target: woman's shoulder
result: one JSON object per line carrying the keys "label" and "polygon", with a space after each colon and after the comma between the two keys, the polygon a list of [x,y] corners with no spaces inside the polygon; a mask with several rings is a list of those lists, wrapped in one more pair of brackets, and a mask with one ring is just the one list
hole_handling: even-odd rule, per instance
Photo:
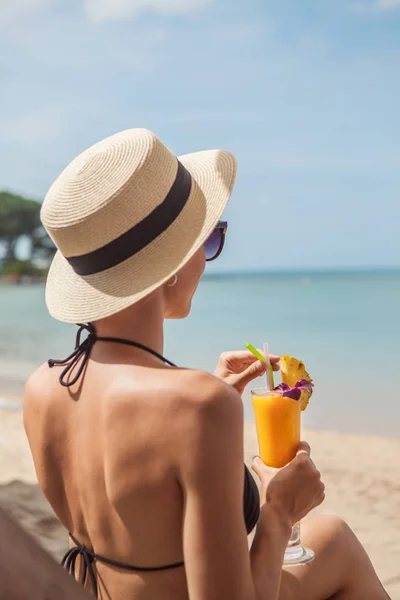
{"label": "woman's shoulder", "polygon": [[187,369],[181,371],[180,375],[176,379],[174,387],[175,396],[178,402],[181,402],[190,410],[205,412],[218,412],[228,410],[232,410],[232,407],[242,407],[240,396],[234,388],[216,377],[204,371]]}
{"label": "woman's shoulder", "polygon": [[173,369],[153,371],[151,379],[142,382],[142,384],[138,389],[138,382],[132,379],[131,386],[125,382],[124,388],[119,387],[118,395],[123,405],[127,403],[134,407],[131,401],[132,395],[150,398],[160,398],[168,411],[177,409],[192,412],[216,410],[222,410],[233,405],[242,406],[240,397],[236,390],[211,374],[200,370],[178,369]]}
{"label": "woman's shoulder", "polygon": [[179,437],[185,433],[208,429],[212,423],[243,423],[243,408],[240,396],[236,390],[211,374],[199,370],[183,369],[164,370],[153,371],[147,380],[139,382],[125,381],[125,385],[121,385],[122,381],[113,391],[111,401],[107,403],[108,409],[106,417],[106,421],[113,424],[114,431],[126,428],[130,422],[152,422],[157,430],[167,430],[171,435],[174,430]]}
{"label": "woman's shoulder", "polygon": [[43,405],[43,398],[50,392],[51,388],[49,378],[49,371],[47,363],[44,363],[35,370],[29,377],[25,383],[24,388],[24,408],[34,403],[36,399],[40,397]]}

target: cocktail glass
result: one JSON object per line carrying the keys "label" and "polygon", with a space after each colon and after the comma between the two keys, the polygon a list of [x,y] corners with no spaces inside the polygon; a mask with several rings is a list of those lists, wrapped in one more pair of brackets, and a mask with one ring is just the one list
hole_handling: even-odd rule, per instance
{"label": "cocktail glass", "polygon": [[[251,391],[256,425],[260,457],[267,466],[278,468],[284,467],[295,457],[300,441],[301,406],[300,401],[284,395],[284,391],[278,390],[269,390],[265,388],[258,388]],[[314,558],[314,552],[310,549],[302,547],[300,536],[300,521],[293,525],[290,539],[284,556],[284,566],[299,566],[311,562]]]}

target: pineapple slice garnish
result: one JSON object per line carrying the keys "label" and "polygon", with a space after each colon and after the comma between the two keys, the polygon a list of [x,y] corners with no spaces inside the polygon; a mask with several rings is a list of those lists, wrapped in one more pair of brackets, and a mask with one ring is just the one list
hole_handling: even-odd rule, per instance
{"label": "pineapple slice garnish", "polygon": [[[304,363],[292,356],[284,355],[280,359],[280,366],[282,382],[287,384],[291,387],[295,387],[296,383],[300,380],[304,380],[309,382],[313,381],[308,372],[306,371]],[[304,411],[307,407],[313,391],[310,386],[310,390],[302,390],[300,399],[301,405],[301,410]]]}

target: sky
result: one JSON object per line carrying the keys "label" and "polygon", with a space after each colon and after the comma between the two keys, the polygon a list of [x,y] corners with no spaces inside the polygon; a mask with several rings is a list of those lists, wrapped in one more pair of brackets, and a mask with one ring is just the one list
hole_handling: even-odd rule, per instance
{"label": "sky", "polygon": [[400,267],[400,257],[400,0],[0,0],[0,187],[42,200],[52,181],[75,155],[100,139],[124,129],[143,126],[152,130],[178,155],[202,149],[223,148],[235,153],[239,166],[237,181],[226,215],[229,225],[225,252],[210,270],[275,270]]}

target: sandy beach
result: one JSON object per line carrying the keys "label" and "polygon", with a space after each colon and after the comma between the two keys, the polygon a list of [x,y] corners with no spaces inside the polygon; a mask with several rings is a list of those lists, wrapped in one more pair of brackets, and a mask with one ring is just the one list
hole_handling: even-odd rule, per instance
{"label": "sandy beach", "polygon": [[[311,444],[314,460],[321,472],[326,486],[326,500],[317,512],[338,515],[346,520],[356,533],[370,556],[375,568],[392,600],[400,600],[400,439],[394,439],[308,430],[303,432],[303,437]],[[43,546],[57,558],[61,556],[67,544],[65,531],[56,518],[38,488],[29,449],[22,424],[22,413],[15,398],[0,407],[0,505],[10,511],[24,527],[34,535]],[[257,448],[254,424],[245,423],[245,460],[249,465]]]}

